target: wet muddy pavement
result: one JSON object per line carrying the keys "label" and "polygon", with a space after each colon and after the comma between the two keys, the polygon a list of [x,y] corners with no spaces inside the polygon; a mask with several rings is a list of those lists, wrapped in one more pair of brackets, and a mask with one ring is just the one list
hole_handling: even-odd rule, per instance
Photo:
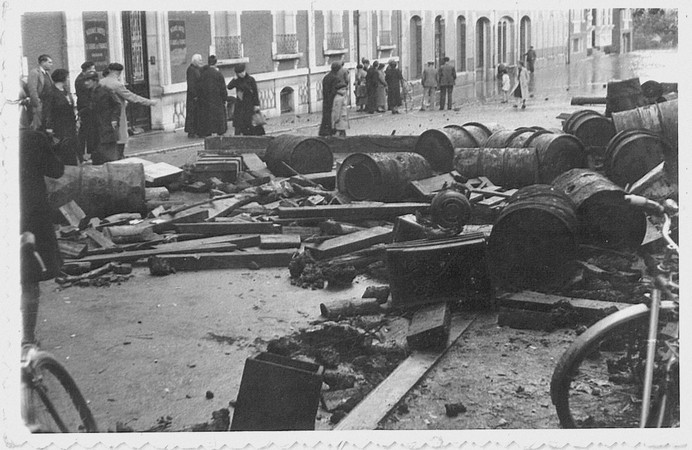
{"label": "wet muddy pavement", "polygon": [[[164,277],[152,277],[144,266],[135,267],[132,279],[105,287],[70,287],[59,291],[55,282],[43,282],[38,334],[42,346],[63,361],[78,382],[102,431],[187,431],[208,428],[214,411],[228,408],[232,417],[245,361],[283,337],[298,336],[323,325],[319,306],[324,300],[360,297],[366,286],[382,284],[382,279],[360,274],[349,287],[308,290],[290,283],[288,269],[241,269],[175,273]],[[447,353],[380,424],[378,429],[397,430],[531,429],[559,427],[549,396],[549,382],[556,360],[577,334],[572,326],[549,331],[517,330],[497,325],[497,313],[489,309],[459,312],[474,321]],[[675,83],[657,64],[622,68],[614,75],[601,73],[614,57],[605,57],[598,63],[585,61],[600,68],[592,72],[575,67],[566,71],[549,69],[536,71],[535,92],[524,110],[500,103],[500,97],[486,90],[485,98],[462,97],[463,88],[456,90],[454,111],[419,111],[420,104],[413,103],[403,115],[379,114],[353,121],[348,134],[382,134],[417,135],[430,128],[470,122],[497,123],[506,128],[527,127],[561,128],[557,115],[585,108],[568,105],[572,96],[605,96],[607,79],[637,76]],[[406,317],[392,316],[382,323],[350,323],[359,332],[372,332],[371,340],[383,347],[392,346],[406,334]],[[380,359],[381,365],[356,374],[374,384],[394,369],[398,351],[392,350]],[[315,135],[316,129],[306,125],[317,116],[293,119],[297,134]],[[332,430],[331,414],[320,407],[315,424],[317,430]],[[465,411],[451,418],[446,413],[445,404],[463,404]],[[560,71],[567,80],[569,91],[554,74]],[[150,159],[155,162],[167,159],[164,153]],[[602,112],[603,104],[587,107]],[[359,355],[349,355],[350,362]]]}

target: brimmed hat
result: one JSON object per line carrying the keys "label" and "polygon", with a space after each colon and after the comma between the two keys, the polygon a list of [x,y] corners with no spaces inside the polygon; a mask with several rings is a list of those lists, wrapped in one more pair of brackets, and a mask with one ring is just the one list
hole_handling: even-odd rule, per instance
{"label": "brimmed hat", "polygon": [[114,63],[110,63],[107,67],[108,70],[111,71],[120,71],[124,70],[124,66],[121,64],[116,62]]}

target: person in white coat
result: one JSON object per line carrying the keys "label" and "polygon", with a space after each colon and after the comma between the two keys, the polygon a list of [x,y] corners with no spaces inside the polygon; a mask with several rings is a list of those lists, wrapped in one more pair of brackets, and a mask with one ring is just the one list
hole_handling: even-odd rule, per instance
{"label": "person in white coat", "polygon": [[513,90],[512,89],[512,94],[515,100],[514,108],[518,108],[519,101],[521,98],[521,108],[524,109],[526,108],[526,100],[529,96],[529,74],[522,61],[518,61],[518,70],[517,83]]}

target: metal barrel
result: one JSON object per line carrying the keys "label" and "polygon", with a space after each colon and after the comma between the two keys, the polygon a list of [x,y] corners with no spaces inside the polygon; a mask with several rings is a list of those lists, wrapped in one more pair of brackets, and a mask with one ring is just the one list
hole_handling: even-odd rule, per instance
{"label": "metal barrel", "polygon": [[264,158],[268,168],[275,176],[291,176],[295,174],[290,168],[301,174],[328,172],[332,170],[334,160],[332,152],[327,144],[318,138],[286,134],[277,136],[268,143]]}
{"label": "metal barrel", "polygon": [[607,177],[617,185],[624,187],[637,181],[655,167],[666,159],[673,160],[672,151],[668,143],[658,135],[647,130],[638,129],[634,130],[625,130],[618,133],[613,137],[607,146],[604,163],[604,170]]}
{"label": "metal barrel", "polygon": [[536,135],[552,133],[553,132],[543,129],[538,129],[535,127],[520,127],[513,130],[497,130],[490,135],[483,145],[483,147],[502,148],[506,147],[515,148],[524,148],[527,141]]}
{"label": "metal barrel", "polygon": [[577,250],[576,236],[578,225],[575,209],[571,200],[563,193],[549,185],[539,184],[520,188],[507,202],[507,206],[501,211],[493,226],[487,245],[487,264],[494,284],[499,287],[508,287],[528,289],[563,283],[568,275],[569,263],[575,259]]}
{"label": "metal barrel", "polygon": [[678,100],[677,99],[640,107],[631,110],[613,113],[612,119],[616,132],[627,130],[644,129],[657,134],[666,139],[669,143],[672,149],[677,153],[678,145]]}
{"label": "metal barrel", "polygon": [[632,109],[649,104],[648,100],[645,96],[642,90],[639,78],[633,78],[631,79],[607,82],[607,90],[605,116],[610,117],[613,113]]}
{"label": "metal barrel", "polygon": [[401,200],[407,197],[409,193],[409,181],[432,177],[433,173],[429,163],[423,156],[412,152],[401,152],[397,153],[356,153],[345,158],[337,172],[337,189],[355,200],[394,201]]}
{"label": "metal barrel", "polygon": [[563,124],[563,132],[576,136],[582,142],[585,147],[586,151],[590,153],[594,147],[602,151],[616,133],[616,131],[612,120],[597,112],[592,110],[585,109],[574,112],[570,116]]}
{"label": "metal barrel", "polygon": [[645,213],[640,209],[625,202],[624,197],[625,191],[603,175],[587,169],[572,169],[558,176],[553,182],[553,187],[566,194],[574,203],[579,224],[578,236],[580,241],[602,247],[615,248],[635,249],[640,246],[647,229]]}
{"label": "metal barrel", "polygon": [[546,132],[537,131],[525,141],[525,147],[531,147],[536,148],[539,162],[539,177],[540,183],[549,184],[560,174],[572,168],[583,168],[586,164],[586,155],[584,146],[578,138],[572,135],[564,133]]}
{"label": "metal barrel", "polygon": [[473,148],[481,146],[484,139],[478,132],[478,128],[467,128],[463,126],[454,125],[450,125],[440,129],[433,129],[427,130],[421,134],[415,144],[414,151],[423,156],[428,160],[433,170],[440,172],[450,172],[453,168],[454,148]]}
{"label": "metal barrel", "polygon": [[457,148],[455,152],[454,167],[459,173],[469,178],[474,178],[485,175],[494,184],[508,188],[518,188],[538,183],[540,179],[539,169],[540,165],[537,149],[533,148]]}
{"label": "metal barrel", "polygon": [[56,209],[72,200],[78,204],[88,217],[105,217],[109,215],[126,212],[133,212],[146,213],[144,168],[141,164],[113,164],[108,163],[101,165],[65,166],[64,175],[59,179],[45,178],[49,203]]}

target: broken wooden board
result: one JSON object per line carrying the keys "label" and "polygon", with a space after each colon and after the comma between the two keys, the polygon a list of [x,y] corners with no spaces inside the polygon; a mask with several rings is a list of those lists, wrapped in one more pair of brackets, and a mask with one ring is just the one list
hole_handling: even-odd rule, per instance
{"label": "broken wooden board", "polygon": [[273,136],[215,136],[213,137],[206,137],[204,143],[204,149],[199,151],[198,153],[233,154],[246,153],[254,153],[262,155],[271,141],[273,140]]}
{"label": "broken wooden board", "polygon": [[289,178],[289,182],[303,186],[310,186],[319,185],[328,190],[332,190],[335,189],[336,179],[336,171],[332,171],[328,172],[322,172],[307,174],[302,174],[299,176],[294,176]]}
{"label": "broken wooden board", "polygon": [[177,180],[184,171],[180,168],[164,162],[155,163],[138,157],[128,157],[120,160],[111,162],[111,164],[142,164],[144,171],[145,184],[148,186],[163,186],[163,185]]}
{"label": "broken wooden board", "polygon": [[451,319],[449,306],[445,302],[433,305],[427,306],[415,312],[411,320],[406,337],[407,343],[410,349],[418,350],[443,347],[446,344],[449,333],[449,328]]}
{"label": "broken wooden board", "polygon": [[603,301],[569,297],[547,294],[531,291],[523,291],[519,292],[502,295],[497,298],[497,305],[501,307],[549,312],[556,308],[560,302],[567,302],[580,314],[589,319],[600,318],[614,311],[624,309],[633,305],[625,303]]}
{"label": "broken wooden board", "polygon": [[303,226],[294,226],[282,225],[282,234],[299,235],[302,240],[312,236],[321,234],[321,230],[319,227]]}
{"label": "broken wooden board", "polygon": [[263,250],[259,249],[257,250],[241,251],[226,253],[191,254],[169,255],[162,255],[158,257],[162,259],[177,271],[186,271],[222,269],[232,269],[251,268],[254,264],[260,267],[287,267],[295,251],[294,249]]}
{"label": "broken wooden board", "polygon": [[410,184],[415,192],[420,196],[424,198],[427,198],[455,183],[455,176],[460,177],[460,174],[456,171],[451,171],[453,172],[446,173],[423,179],[411,181]]}
{"label": "broken wooden board", "polygon": [[260,237],[259,249],[276,249],[299,248],[301,244],[301,235],[292,234],[262,234]]}
{"label": "broken wooden board", "polygon": [[77,259],[85,256],[87,252],[88,248],[87,243],[75,242],[68,240],[62,239],[58,239],[58,247],[61,255],[65,258]]}
{"label": "broken wooden board", "polygon": [[330,258],[366,248],[376,244],[391,242],[393,231],[392,227],[378,226],[353,233],[326,240],[320,244],[311,246],[307,246],[311,255],[318,259]]}
{"label": "broken wooden board", "polygon": [[408,214],[397,217],[394,227],[393,242],[402,242],[419,239],[426,239],[426,227],[418,223],[416,216],[413,214]]}
{"label": "broken wooden board", "polygon": [[174,229],[180,233],[192,233],[207,236],[215,236],[235,234],[274,234],[280,232],[280,228],[270,222],[199,222],[197,223],[182,223],[174,225]]}
{"label": "broken wooden board", "polygon": [[118,246],[114,243],[107,237],[101,232],[93,228],[88,228],[84,230],[84,233],[98,245],[103,248],[109,249],[110,248],[114,248]]}
{"label": "broken wooden board", "polygon": [[463,317],[458,315],[451,318],[450,334],[445,348],[437,351],[413,351],[409,357],[405,360],[383,381],[372,391],[343,419],[339,423],[333,430],[375,430],[381,421],[440,359],[477,317],[473,314]]}
{"label": "broken wooden board", "polygon": [[80,224],[86,217],[86,215],[79,205],[73,200],[59,207],[60,212],[70,225],[79,228]]}
{"label": "broken wooden board", "polygon": [[412,214],[419,210],[422,213],[427,213],[430,208],[430,204],[413,202],[409,203],[389,203],[369,202],[364,204],[354,203],[342,205],[326,205],[311,207],[279,207],[278,212],[279,218],[331,218],[349,221],[367,219],[390,219],[394,217],[406,214]]}

